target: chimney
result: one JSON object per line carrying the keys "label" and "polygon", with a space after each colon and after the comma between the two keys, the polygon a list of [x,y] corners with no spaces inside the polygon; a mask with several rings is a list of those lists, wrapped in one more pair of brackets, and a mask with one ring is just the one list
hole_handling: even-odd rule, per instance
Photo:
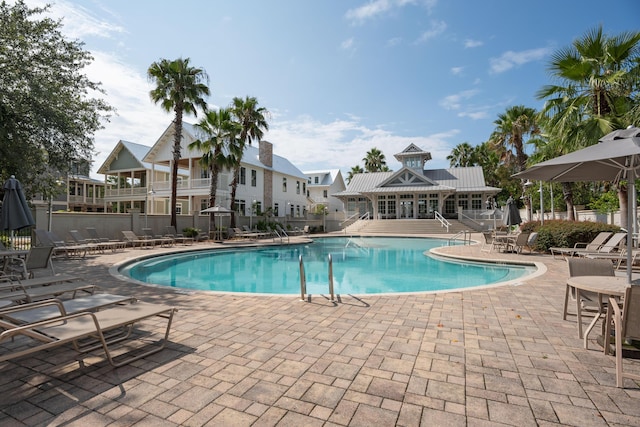
{"label": "chimney", "polygon": [[259,161],[263,164],[268,167],[273,167],[273,146],[270,142],[259,140]]}

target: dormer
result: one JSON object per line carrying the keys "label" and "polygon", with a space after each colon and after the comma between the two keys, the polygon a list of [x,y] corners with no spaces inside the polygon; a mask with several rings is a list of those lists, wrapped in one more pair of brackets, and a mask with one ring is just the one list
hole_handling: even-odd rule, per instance
{"label": "dormer", "polygon": [[430,152],[423,151],[422,149],[418,147],[414,144],[411,144],[400,153],[393,155],[397,160],[402,163],[403,167],[406,167],[416,171],[421,172],[424,168],[424,164],[432,158]]}

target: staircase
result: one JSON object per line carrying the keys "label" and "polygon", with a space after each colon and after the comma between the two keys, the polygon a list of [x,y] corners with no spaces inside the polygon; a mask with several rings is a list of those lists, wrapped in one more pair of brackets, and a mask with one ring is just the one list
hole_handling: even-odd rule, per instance
{"label": "staircase", "polygon": [[345,234],[370,234],[379,235],[390,234],[399,235],[448,234],[452,235],[465,230],[474,231],[464,224],[456,220],[448,220],[451,224],[448,231],[439,221],[432,219],[398,219],[394,220],[378,220],[358,221],[345,229]]}

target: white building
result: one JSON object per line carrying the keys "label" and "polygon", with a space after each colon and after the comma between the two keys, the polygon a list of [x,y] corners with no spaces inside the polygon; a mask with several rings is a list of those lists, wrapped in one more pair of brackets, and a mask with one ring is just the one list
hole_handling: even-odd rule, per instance
{"label": "white building", "polygon": [[326,207],[328,212],[334,213],[337,212],[344,212],[344,203],[339,199],[333,196],[333,194],[342,192],[346,189],[345,182],[339,169],[329,170],[307,171],[303,172],[307,177],[307,196],[309,200],[309,211],[313,213],[321,213],[316,210]]}

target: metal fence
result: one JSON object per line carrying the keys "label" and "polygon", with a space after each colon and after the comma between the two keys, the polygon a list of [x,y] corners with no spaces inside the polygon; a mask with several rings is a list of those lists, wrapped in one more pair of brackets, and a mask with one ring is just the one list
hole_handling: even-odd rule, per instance
{"label": "metal fence", "polygon": [[31,228],[27,228],[18,231],[0,230],[0,241],[7,249],[24,250],[29,250],[31,246],[32,242],[32,232]]}

